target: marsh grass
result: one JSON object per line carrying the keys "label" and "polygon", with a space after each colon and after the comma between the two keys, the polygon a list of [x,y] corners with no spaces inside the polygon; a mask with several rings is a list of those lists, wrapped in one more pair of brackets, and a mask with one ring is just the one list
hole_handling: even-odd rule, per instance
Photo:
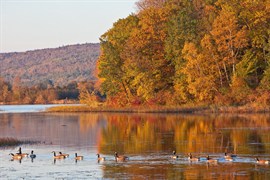
{"label": "marsh grass", "polygon": [[186,107],[175,107],[151,106],[145,106],[125,107],[106,107],[102,106],[98,107],[95,108],[84,105],[80,106],[60,106],[49,108],[48,107],[47,112],[118,112],[137,113],[192,113],[198,111],[203,111],[207,108],[206,106]]}
{"label": "marsh grass", "polygon": [[23,140],[24,141],[13,138],[5,137],[7,138],[0,138],[0,147],[13,146],[17,146],[23,144],[33,144],[38,143],[37,141]]}
{"label": "marsh grass", "polygon": [[49,112],[89,112],[93,110],[94,109],[85,105],[81,105],[83,106],[60,106],[48,108],[46,111]]}
{"label": "marsh grass", "polygon": [[120,112],[127,113],[269,113],[270,111],[270,110],[269,106],[257,106],[253,105],[237,106],[224,106],[210,105],[206,105],[202,104],[200,105],[188,104],[190,105],[178,106],[133,106],[127,107],[110,107],[102,106],[94,108],[86,105],[76,106],[60,106],[54,107],[47,109],[47,112],[117,112],[122,113]]}

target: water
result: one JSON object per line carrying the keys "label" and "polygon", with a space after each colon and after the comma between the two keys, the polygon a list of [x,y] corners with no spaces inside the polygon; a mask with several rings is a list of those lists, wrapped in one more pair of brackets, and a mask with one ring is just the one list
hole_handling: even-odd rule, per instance
{"label": "water", "polygon": [[[16,153],[19,147],[0,148],[0,178],[5,179],[270,179],[270,165],[258,165],[254,158],[270,159],[270,115],[190,115],[168,114],[137,114],[87,113],[24,113],[0,113],[0,137],[11,137],[23,140],[30,140],[39,141],[39,144],[29,145],[22,145],[22,151],[30,153],[31,149],[37,155],[37,159],[25,158],[21,161],[10,161],[9,153]],[[63,160],[54,161],[52,151],[69,153],[70,157]],[[126,162],[115,162],[113,154],[116,150],[120,154],[124,154],[131,159]],[[223,158],[225,152],[232,152],[238,155],[231,163]],[[195,157],[202,157],[200,162],[189,162],[186,155],[191,152]],[[208,154],[219,161],[216,163],[207,163],[205,158]],[[84,156],[84,160],[75,162],[74,157],[75,152]],[[96,155],[98,153],[107,158],[105,162],[98,163]],[[175,160],[171,159],[172,150],[176,150],[179,159]]]}
{"label": "water", "polygon": [[[69,106],[65,104],[48,104],[46,105],[0,105],[0,113],[19,113],[28,112],[26,113],[33,112],[40,112],[44,111],[49,108],[59,106],[64,106],[62,105]],[[73,106],[76,104],[69,104]]]}

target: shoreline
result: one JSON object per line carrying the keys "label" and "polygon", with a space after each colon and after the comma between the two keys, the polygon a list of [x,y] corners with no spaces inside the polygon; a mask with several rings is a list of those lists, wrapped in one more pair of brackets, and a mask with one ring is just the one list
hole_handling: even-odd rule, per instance
{"label": "shoreline", "polygon": [[52,107],[47,109],[46,112],[80,112],[92,112],[99,113],[97,112],[110,113],[173,113],[178,114],[176,113],[184,114],[213,113],[236,113],[253,114],[257,113],[264,114],[270,114],[270,107],[257,107],[249,105],[243,106],[217,106],[213,105],[205,106],[196,106],[190,107],[186,106],[180,107],[182,106],[172,107],[159,106],[151,107],[152,106],[146,107],[147,106],[141,107],[121,107],[117,108],[109,107],[95,107],[95,108],[84,105],[80,105],[82,106],[64,106]]}
{"label": "shoreline", "polygon": [[40,143],[40,142],[29,140],[21,140],[11,137],[0,137],[0,148],[7,147],[17,146],[25,144],[33,144]]}

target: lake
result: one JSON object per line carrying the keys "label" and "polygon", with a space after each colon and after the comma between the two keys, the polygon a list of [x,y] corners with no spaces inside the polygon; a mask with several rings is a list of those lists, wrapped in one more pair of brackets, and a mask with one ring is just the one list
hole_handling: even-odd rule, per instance
{"label": "lake", "polygon": [[[32,149],[37,156],[35,159],[27,158],[11,161],[10,153],[17,153],[19,146],[13,147],[0,148],[0,178],[5,179],[270,179],[270,165],[257,164],[255,158],[264,159],[270,159],[270,115],[250,115],[222,115],[206,114],[202,115],[182,114],[151,114],[107,113],[60,113],[30,112],[23,111],[4,112],[0,113],[0,137],[12,137],[21,140],[29,140],[41,142],[37,144],[21,145],[23,152],[30,153]],[[54,161],[52,151],[70,153],[69,158]],[[127,162],[116,162],[114,156],[116,151],[129,157]],[[224,152],[238,154],[232,161],[224,160]],[[188,153],[192,153],[196,157],[201,157],[200,161],[191,163],[188,159]],[[84,156],[84,160],[75,162],[74,157],[75,152]],[[219,161],[215,163],[209,163],[205,160],[207,155]],[[106,161],[102,162],[97,161],[96,153],[100,153],[102,157],[106,157]],[[179,157],[177,160],[171,158],[173,149]]]}

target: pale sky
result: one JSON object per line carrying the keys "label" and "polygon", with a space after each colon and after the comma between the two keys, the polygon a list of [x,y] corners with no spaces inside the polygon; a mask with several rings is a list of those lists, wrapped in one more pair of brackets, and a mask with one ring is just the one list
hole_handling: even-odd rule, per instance
{"label": "pale sky", "polygon": [[135,3],[138,0],[0,0],[0,53],[5,52],[18,52],[37,49],[48,48],[52,48],[66,45],[86,43],[95,43],[99,42],[99,37],[109,29],[111,28],[114,22],[121,18],[125,18],[130,14],[136,12],[136,7]]}

